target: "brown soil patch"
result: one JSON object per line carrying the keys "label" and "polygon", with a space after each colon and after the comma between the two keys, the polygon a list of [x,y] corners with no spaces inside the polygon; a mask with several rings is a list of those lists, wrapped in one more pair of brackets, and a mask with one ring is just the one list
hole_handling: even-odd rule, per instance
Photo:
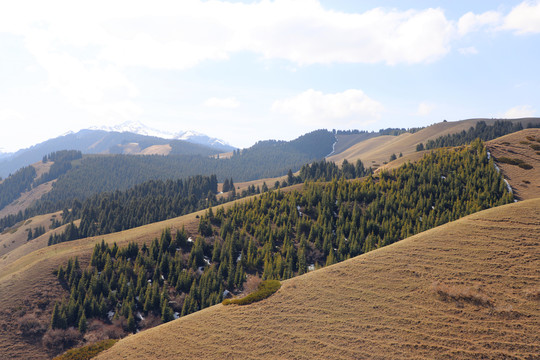
{"label": "brown soil patch", "polygon": [[[100,355],[98,359],[242,358],[249,359],[451,359],[533,359],[540,353],[540,308],[537,298],[527,295],[540,284],[540,198],[487,210],[414,236],[389,246],[332,266],[283,282],[282,288],[268,299],[246,306],[215,306],[177,320],[123,339],[112,348]],[[434,284],[443,284],[453,296],[443,297],[434,288]],[[465,300],[485,296],[489,301],[485,303]]]}

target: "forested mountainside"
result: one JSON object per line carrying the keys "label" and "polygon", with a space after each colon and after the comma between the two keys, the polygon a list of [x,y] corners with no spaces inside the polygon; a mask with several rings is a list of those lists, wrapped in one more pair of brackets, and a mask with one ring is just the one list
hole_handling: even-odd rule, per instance
{"label": "forested mountainside", "polygon": [[36,176],[36,172],[35,168],[31,166],[28,166],[20,169],[12,175],[0,183],[0,208],[2,208],[18,198],[21,193],[30,189],[34,180]]}
{"label": "forested mountainside", "polygon": [[136,186],[126,191],[116,191],[112,193],[103,193],[90,197],[82,203],[77,200],[73,202],[70,210],[65,209],[62,217],[64,223],[81,218],[80,227],[71,223],[63,233],[51,235],[49,239],[48,245],[71,240],[116,232],[159,221],[197,211],[219,203],[216,197],[218,183],[215,175],[209,176],[202,176],[198,175],[184,180],[152,180]]}
{"label": "forested mountainside", "polygon": [[410,237],[393,245],[282,282],[279,291],[264,301],[246,306],[216,306],[122,339],[111,349],[97,356],[97,360],[117,360],[129,358],[171,359],[179,356],[188,359],[329,359],[333,360],[380,359],[536,359],[540,353],[540,318],[538,272],[540,265],[538,233],[540,199],[536,198],[482,211]]}
{"label": "forested mountainside", "polygon": [[[48,242],[49,245],[97,235],[102,235],[176,217],[241,197],[260,193],[261,189],[253,186],[241,194],[237,194],[232,180],[226,179],[223,186],[223,191],[230,191],[227,197],[216,198],[217,188],[217,179],[215,175],[207,177],[198,175],[184,180],[151,180],[124,191],[116,191],[112,193],[101,193],[93,196],[82,202],[75,200],[65,209],[62,216],[63,224],[80,219],[80,227],[71,223],[63,233],[51,235]],[[286,186],[308,181],[319,180],[327,181],[340,178],[351,179],[364,176],[371,173],[370,169],[365,169],[361,161],[357,162],[356,166],[346,163],[340,168],[333,163],[322,161],[302,166],[299,176],[294,176],[289,172],[288,183],[280,184]],[[268,186],[263,185],[262,192],[268,191]]]}
{"label": "forested mountainside", "polygon": [[456,149],[435,150],[415,164],[406,164],[398,169],[359,181],[334,180],[329,183],[307,183],[301,192],[271,191],[229,208],[210,209],[200,220],[198,234],[189,234],[182,230],[172,233],[167,229],[148,246],[140,247],[134,243],[122,248],[101,243],[96,245],[90,264],[81,264],[75,258],[57,270],[59,281],[67,287],[70,295],[55,306],[51,323],[53,328],[78,327],[81,332],[86,331],[86,322],[93,318],[107,322],[116,320],[130,333],[149,324],[142,318],[160,319],[164,322],[173,319],[175,313],[185,315],[222,301],[225,290],[236,292],[242,289],[247,274],[262,274],[263,279],[286,279],[306,272],[313,268],[332,264],[392,243],[398,240],[480,210],[511,202],[512,196],[489,158],[482,142],[476,140],[472,145]]}
{"label": "forested mountainside", "polygon": [[[218,180],[232,179],[236,182],[286,174],[290,170],[296,171],[303,165],[312,161],[323,159],[331,150],[335,138],[332,132],[324,130],[317,130],[291,141],[266,141],[255,144],[252,148],[236,151],[232,157],[227,159],[218,159],[205,156],[192,155],[162,156],[155,155],[141,156],[117,155],[98,155],[86,156],[72,165],[64,162],[58,168],[66,170],[55,182],[51,191],[43,196],[34,206],[18,214],[14,214],[0,220],[0,229],[10,225],[34,215],[61,210],[72,205],[74,200],[81,202],[93,195],[105,192],[123,191],[149,180],[184,179],[202,174],[216,175]],[[32,176],[28,175],[29,179],[23,183],[25,189],[31,184]],[[17,188],[10,192],[20,194],[21,190]],[[10,202],[17,197],[10,196]],[[10,182],[18,184],[21,180]]]}
{"label": "forested mountainside", "polygon": [[6,177],[20,168],[31,164],[41,160],[43,155],[67,149],[71,149],[80,151],[85,154],[112,153],[110,154],[121,153],[123,144],[137,143],[139,148],[143,149],[153,145],[160,145],[171,144],[171,154],[199,155],[206,156],[218,153],[224,151],[230,151],[232,147],[212,147],[181,140],[174,140],[142,135],[126,132],[106,131],[100,130],[82,130],[76,133],[72,133],[51,139],[26,149],[22,149],[0,161],[0,176]]}

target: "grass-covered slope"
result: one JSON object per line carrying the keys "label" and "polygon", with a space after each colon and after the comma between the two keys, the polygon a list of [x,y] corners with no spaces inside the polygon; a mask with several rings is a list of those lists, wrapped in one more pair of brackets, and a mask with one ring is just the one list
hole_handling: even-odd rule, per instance
{"label": "grass-covered slope", "polygon": [[486,144],[505,178],[511,186],[517,199],[530,199],[540,197],[540,129],[526,129],[519,132],[507,135],[491,141]]}
{"label": "grass-covered slope", "polygon": [[272,359],[281,358],[310,359],[317,358],[340,359],[376,358],[381,359],[462,359],[499,358],[534,359],[540,351],[540,322],[539,291],[540,245],[538,237],[540,222],[540,198],[483,211],[344,262],[285,281],[281,289],[269,298],[247,306],[214,306],[177,320],[123,339],[96,359],[166,359],[215,358]]}
{"label": "grass-covered slope", "polygon": [[[466,131],[475,126],[479,121],[483,121],[489,126],[494,124],[498,120],[494,119],[469,119],[467,120],[442,122],[434,124],[416,132],[412,133],[407,132],[397,136],[380,136],[361,141],[336,154],[330,156],[326,159],[340,164],[345,158],[350,162],[354,162],[358,159],[362,160],[366,166],[373,166],[376,168],[383,165],[387,162],[392,154],[400,154],[407,155],[415,152],[418,144],[426,144],[431,140],[435,140],[442,136],[456,134]],[[540,118],[524,118],[508,120],[515,124],[520,122],[524,129],[530,124],[540,124]],[[340,149],[339,138],[336,147]]]}

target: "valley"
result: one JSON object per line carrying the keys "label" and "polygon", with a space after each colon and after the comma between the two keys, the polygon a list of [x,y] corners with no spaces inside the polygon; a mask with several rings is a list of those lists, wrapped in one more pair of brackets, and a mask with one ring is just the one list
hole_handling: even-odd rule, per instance
{"label": "valley", "polygon": [[[494,358],[515,355],[524,358],[539,351],[535,334],[539,315],[537,311],[539,205],[540,189],[537,183],[540,161],[534,146],[540,139],[540,129],[525,129],[490,141],[451,148],[417,151],[410,137],[426,144],[430,137],[418,137],[428,128],[398,135],[358,136],[359,143],[347,139],[350,148],[284,176],[234,183],[236,196],[221,193],[223,182],[211,191],[225,203],[213,206],[211,214],[202,206],[202,210],[131,228],[47,246],[54,234],[58,236],[73,226],[81,227],[80,215],[73,208],[29,217],[6,228],[0,239],[0,301],[2,307],[0,343],[0,357],[50,358],[64,350],[52,343],[49,327],[55,303],[60,305],[75,295],[55,275],[58,269],[77,257],[82,269],[86,269],[98,242],[121,249],[132,243],[149,247],[153,239],[163,239],[163,231],[184,231],[194,242],[181,250],[179,265],[190,272],[194,285],[219,268],[226,276],[215,280],[222,284],[213,290],[211,302],[179,286],[173,270],[158,283],[173,301],[189,299],[194,303],[185,313],[180,304],[169,305],[183,317],[160,325],[161,311],[149,310],[142,315],[154,321],[150,326],[137,319],[135,326],[142,332],[130,336],[124,320],[93,319],[87,311],[87,332],[65,341],[66,346],[89,344],[102,338],[126,337],[100,356],[104,358],[236,357],[251,358],[349,358],[368,357],[387,358],[396,353],[399,358],[475,358],[482,353]],[[220,303],[225,289],[239,296],[248,286],[242,279],[282,279],[282,288],[268,299],[246,306],[206,306]],[[401,148],[384,145],[386,136],[411,143],[399,158],[375,169],[375,173],[355,173],[354,161],[375,162],[373,143],[379,138],[378,157],[388,159]],[[123,200],[113,206],[110,219],[128,219],[121,211]],[[341,169],[332,167],[331,158],[340,155],[347,160]],[[201,244],[205,260],[193,260],[197,241]],[[498,206],[512,201],[502,177],[509,183],[517,203]],[[104,209],[111,200],[106,196],[93,201]],[[110,310],[127,313],[119,304],[107,303]],[[41,226],[46,230],[33,239],[28,234]],[[147,265],[149,279],[156,281],[153,265]],[[139,190],[129,190],[141,200],[145,182]],[[523,160],[515,165],[503,159],[510,157]],[[143,192],[155,200],[157,196],[149,188]],[[32,335],[22,326],[32,323]],[[85,211],[96,211],[82,201]],[[60,219],[55,230],[48,226]],[[128,260],[112,257],[114,263]],[[527,162],[529,169],[517,166]],[[269,191],[260,191],[265,183]]]}

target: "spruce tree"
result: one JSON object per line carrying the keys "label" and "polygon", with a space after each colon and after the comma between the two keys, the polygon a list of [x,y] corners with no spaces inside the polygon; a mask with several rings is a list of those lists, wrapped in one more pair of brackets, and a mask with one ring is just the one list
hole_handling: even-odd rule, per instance
{"label": "spruce tree", "polygon": [[78,329],[80,332],[84,334],[86,332],[87,328],[87,320],[83,312],[81,317],[80,318],[78,325]]}
{"label": "spruce tree", "polygon": [[135,333],[136,329],[136,323],[134,318],[132,312],[130,312],[127,319],[127,330],[132,333]]}

